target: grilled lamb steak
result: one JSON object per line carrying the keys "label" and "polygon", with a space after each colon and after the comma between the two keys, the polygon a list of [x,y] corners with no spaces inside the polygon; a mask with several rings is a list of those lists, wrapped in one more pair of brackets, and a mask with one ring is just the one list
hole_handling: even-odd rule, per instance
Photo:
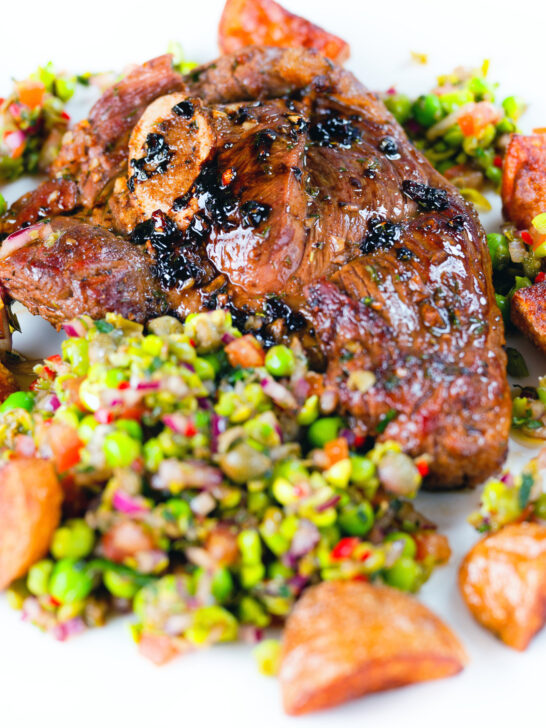
{"label": "grilled lamb steak", "polygon": [[[16,228],[15,218],[30,223],[50,214],[53,230],[72,225],[53,243],[54,261],[50,266],[42,238],[0,259],[0,281],[11,295],[56,324],[81,312],[99,316],[111,308],[141,321],[168,308],[181,314],[218,305],[230,307],[237,323],[267,341],[297,334],[325,372],[323,385],[334,408],[338,403],[361,435],[398,440],[409,453],[430,455],[430,484],[438,488],[477,483],[500,467],[505,455],[510,418],[502,321],[493,296],[490,265],[484,234],[474,210],[418,152],[380,101],[350,74],[312,50],[251,47],[198,69],[182,80],[169,68],[151,73],[158,60],[134,71],[109,98],[121,99],[110,109],[103,99],[65,145],[52,173],[59,179],[69,177],[78,187],[61,190],[49,211],[40,193],[17,207],[3,227],[7,233]],[[362,392],[352,372],[373,371],[375,384]],[[59,216],[59,201],[71,201],[76,223]],[[113,278],[104,277],[104,262],[113,261]],[[92,239],[97,239],[98,264],[92,253]],[[107,293],[92,293],[108,281]]]}

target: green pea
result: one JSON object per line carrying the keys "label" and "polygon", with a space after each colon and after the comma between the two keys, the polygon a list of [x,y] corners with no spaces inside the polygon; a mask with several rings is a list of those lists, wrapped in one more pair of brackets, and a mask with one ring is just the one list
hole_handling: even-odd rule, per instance
{"label": "green pea", "polygon": [[7,204],[5,199],[3,195],[1,193],[0,196],[0,215],[2,215],[6,212],[7,208]]}
{"label": "green pea", "polygon": [[352,469],[351,470],[351,481],[357,484],[364,484],[370,481],[375,475],[375,465],[370,459],[364,456],[352,455],[350,457]]}
{"label": "green pea", "polygon": [[339,430],[342,428],[343,420],[339,417],[325,417],[317,420],[310,425],[308,432],[308,439],[313,446],[321,448],[329,442],[337,438]]}
{"label": "green pea", "polygon": [[511,132],[515,131],[516,126],[514,122],[507,118],[505,118],[500,120],[496,127],[498,133],[501,134],[511,133]]}
{"label": "green pea", "polygon": [[121,382],[125,381],[127,377],[125,372],[121,369],[113,368],[114,369],[109,369],[105,376],[105,383],[108,388],[116,389]]}
{"label": "green pea", "polygon": [[88,343],[86,339],[82,338],[69,338],[62,343],[62,350],[63,358],[71,364],[73,371],[76,376],[82,376],[86,375],[89,368]]}
{"label": "green pea", "polygon": [[496,303],[498,307],[501,312],[505,325],[509,324],[510,318],[510,299],[508,296],[504,296],[500,294],[495,294]]}
{"label": "green pea", "polygon": [[418,585],[418,581],[420,574],[419,566],[413,558],[406,556],[402,556],[391,568],[385,571],[385,579],[386,583],[404,591],[415,591]]}
{"label": "green pea", "polygon": [[163,461],[164,457],[163,451],[157,438],[152,438],[144,444],[143,452],[145,463],[147,470],[153,472],[157,471],[161,462]]}
{"label": "green pea", "polygon": [[193,624],[185,631],[185,637],[192,643],[196,645],[202,645],[207,641],[212,633],[217,634],[216,641],[231,641],[236,639],[238,626],[235,617],[225,609],[216,605],[211,605],[198,608],[193,614]]}
{"label": "green pea", "polygon": [[11,411],[15,409],[23,409],[30,412],[34,406],[34,395],[30,392],[21,391],[10,394],[0,407],[0,413]]}
{"label": "green pea", "polygon": [[221,567],[215,571],[212,579],[211,590],[212,594],[216,601],[221,604],[228,600],[232,593],[233,593],[234,585],[232,576],[230,572],[227,568]]}
{"label": "green pea", "polygon": [[55,94],[61,101],[66,102],[73,96],[75,89],[75,84],[73,80],[66,78],[59,77],[55,79]]}
{"label": "green pea", "polygon": [[250,589],[262,581],[265,575],[265,566],[261,563],[256,564],[243,564],[240,575],[241,584],[244,589]]}
{"label": "green pea", "polygon": [[386,536],[384,540],[387,542],[402,541],[404,544],[402,555],[407,557],[414,558],[416,554],[417,549],[415,541],[410,535],[404,532],[398,531],[396,532],[392,532]]}
{"label": "green pea", "polygon": [[264,608],[257,600],[249,596],[243,596],[239,606],[239,618],[242,624],[252,624],[260,628],[263,628],[268,626],[271,620]]}
{"label": "green pea", "polygon": [[89,555],[93,549],[95,544],[95,537],[93,529],[82,519],[74,519],[67,522],[55,531],[53,537],[51,545],[51,554],[58,560],[66,558],[79,559]]}
{"label": "green pea", "polygon": [[78,436],[81,441],[87,444],[89,442],[90,442],[97,427],[98,427],[98,423],[93,415],[86,415],[81,421],[78,426]]}
{"label": "green pea", "polygon": [[[454,124],[445,134],[443,138],[446,145],[450,147],[455,149],[460,147],[464,138],[464,136],[459,126]],[[450,162],[450,166],[452,166],[452,162]]]}
{"label": "green pea", "polygon": [[261,562],[262,551],[260,537],[257,531],[252,529],[245,529],[238,534],[237,541],[243,564],[253,565],[254,564],[260,564]]}
{"label": "green pea", "polygon": [[93,580],[84,562],[67,558],[59,561],[55,564],[51,577],[49,585],[49,594],[58,601],[64,604],[68,604],[84,600],[90,593],[93,587]]}
{"label": "green pea", "polygon": [[143,436],[142,428],[138,422],[134,420],[126,419],[120,419],[115,422],[115,426],[118,431],[124,432],[136,440],[142,440]]}
{"label": "green pea", "polygon": [[338,520],[339,526],[348,534],[352,536],[363,536],[370,531],[374,522],[374,512],[372,506],[368,501],[361,502],[361,504],[343,509],[339,515]]}
{"label": "green pea", "polygon": [[409,97],[403,94],[394,94],[386,97],[384,101],[385,105],[394,116],[399,123],[402,124],[406,122],[411,116],[411,109],[412,103]]}
{"label": "green pea", "polygon": [[507,117],[512,120],[516,121],[520,117],[523,110],[524,106],[523,102],[515,96],[511,96],[504,99],[502,103],[503,108]]}
{"label": "green pea", "polygon": [[126,433],[117,431],[107,435],[104,440],[103,447],[107,465],[111,467],[129,467],[140,454],[141,450],[140,443],[135,440]]}
{"label": "green pea", "polygon": [[28,572],[26,584],[29,591],[36,596],[41,596],[47,594],[49,590],[49,584],[54,565],[52,561],[47,559],[38,562],[33,565]]}
{"label": "green pea", "polygon": [[138,584],[126,574],[121,574],[114,570],[106,570],[103,574],[103,581],[105,586],[112,595],[121,599],[132,599],[136,594],[139,589]]}
{"label": "green pea", "polygon": [[510,262],[510,255],[508,246],[508,242],[505,236],[499,233],[491,233],[487,235],[487,241],[493,267],[496,270],[503,270]]}
{"label": "green pea", "polygon": [[413,114],[418,123],[425,127],[429,127],[431,126],[442,118],[444,112],[439,97],[434,94],[428,94],[419,97],[413,105]]}
{"label": "green pea", "polygon": [[493,182],[497,186],[501,184],[502,178],[502,171],[496,165],[492,165],[486,168],[485,173],[486,177]]}
{"label": "green pea", "polygon": [[489,83],[485,79],[478,77],[473,77],[468,83],[468,88],[474,96],[476,100],[480,100],[487,96],[489,96],[491,92]]}
{"label": "green pea", "polygon": [[197,357],[193,363],[196,373],[201,380],[214,380],[216,376],[216,371],[212,363],[205,358]]}
{"label": "green pea", "polygon": [[265,366],[268,372],[274,376],[279,377],[289,376],[293,372],[295,365],[295,356],[292,350],[286,346],[282,345],[277,345],[268,350],[265,359]]}

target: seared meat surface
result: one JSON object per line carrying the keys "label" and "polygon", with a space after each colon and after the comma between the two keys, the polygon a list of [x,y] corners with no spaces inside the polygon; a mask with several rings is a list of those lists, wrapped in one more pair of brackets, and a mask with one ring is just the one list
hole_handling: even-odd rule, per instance
{"label": "seared meat surface", "polygon": [[[504,459],[510,418],[502,322],[495,303],[485,236],[474,211],[409,142],[386,108],[350,74],[312,50],[251,47],[198,69],[182,80],[158,58],[127,77],[105,103],[104,97],[67,141],[52,173],[78,185],[71,210],[81,220],[52,219],[54,231],[70,224],[47,252],[40,239],[0,260],[0,280],[10,294],[55,323],[83,312],[99,316],[112,309],[141,321],[167,308],[181,314],[218,305],[229,306],[238,324],[268,341],[297,333],[325,370],[323,386],[362,435],[399,440],[409,453],[430,455],[430,482],[439,488],[476,483],[497,469]],[[41,195],[19,206],[12,217],[30,223],[43,216],[65,213],[71,188],[59,193],[63,206],[44,207]],[[354,372],[373,371],[376,384],[361,392]],[[112,275],[103,275],[111,261]]]}

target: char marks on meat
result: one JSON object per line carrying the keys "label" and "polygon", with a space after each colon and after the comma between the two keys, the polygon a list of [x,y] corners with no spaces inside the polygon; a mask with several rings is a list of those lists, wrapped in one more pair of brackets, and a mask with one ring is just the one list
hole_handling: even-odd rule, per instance
{"label": "char marks on meat", "polygon": [[[279,337],[297,335],[324,367],[324,386],[332,390],[355,430],[366,436],[398,440],[408,453],[430,455],[431,481],[437,488],[476,483],[496,470],[504,459],[510,418],[502,322],[494,298],[485,236],[474,210],[416,150],[384,106],[349,73],[311,50],[250,47],[196,70],[182,80],[162,58],[133,71],[114,91],[108,92],[66,141],[48,184],[61,186],[48,211],[46,195],[37,191],[11,214],[26,222],[54,215],[47,232],[61,233],[47,251],[41,238],[0,261],[0,280],[10,294],[56,324],[81,312],[101,316],[111,308],[140,321],[168,309],[181,315],[217,305],[229,307],[241,328],[254,329],[267,344]],[[364,393],[353,387],[352,371],[373,371],[376,383]],[[73,210],[77,218],[58,217]]]}

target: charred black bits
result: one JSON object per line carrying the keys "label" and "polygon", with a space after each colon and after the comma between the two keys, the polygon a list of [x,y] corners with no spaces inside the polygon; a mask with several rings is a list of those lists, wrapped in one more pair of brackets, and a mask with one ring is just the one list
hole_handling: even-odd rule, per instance
{"label": "charred black bits", "polygon": [[190,119],[192,118],[195,112],[195,108],[192,102],[188,100],[184,100],[172,107],[172,111],[179,116],[183,118]]}
{"label": "charred black bits", "polygon": [[368,254],[380,249],[383,250],[390,248],[400,239],[401,229],[399,225],[390,221],[386,221],[373,217],[368,222],[368,232],[364,240],[360,245],[361,253]]}
{"label": "charred black bits", "polygon": [[138,159],[132,159],[130,162],[131,167],[135,170],[134,173],[128,181],[128,187],[132,193],[135,187],[135,182],[142,182],[157,174],[162,174],[166,171],[168,163],[173,155],[163,135],[155,133],[149,133],[145,143],[146,155]]}
{"label": "charred black bits", "polygon": [[441,211],[449,208],[449,199],[446,190],[436,188],[410,180],[404,180],[402,184],[402,190],[405,195],[417,203],[423,210],[430,211]]}
{"label": "charred black bits", "polygon": [[328,110],[323,116],[321,120],[310,126],[309,133],[310,140],[319,146],[325,146],[332,147],[336,146],[347,149],[356,141],[359,141],[361,137],[358,128],[351,124],[350,120],[337,114],[332,110]]}
{"label": "charred black bits", "polygon": [[254,141],[254,144],[257,154],[258,161],[265,162],[270,156],[272,146],[277,137],[277,132],[271,129],[264,129],[256,133]]}
{"label": "charred black bits", "polygon": [[267,220],[271,212],[271,206],[254,200],[251,200],[241,205],[241,216],[243,228],[254,227],[258,227],[263,222]]}
{"label": "charred black bits", "polygon": [[294,166],[295,167],[291,167],[291,170],[294,175],[294,176],[298,182],[300,182],[302,178],[302,171],[300,167]]}
{"label": "charred black bits", "polygon": [[392,160],[399,159],[400,157],[398,146],[394,138],[390,136],[386,136],[380,141],[378,149],[389,159]]}
{"label": "charred black bits", "polygon": [[408,261],[412,259],[413,255],[412,251],[408,248],[404,246],[396,249],[396,256],[398,260],[403,261]]}
{"label": "charred black bits", "polygon": [[279,318],[283,319],[286,325],[288,332],[292,333],[305,327],[306,323],[306,319],[300,312],[292,310],[288,304],[276,297],[272,297],[267,299],[265,306],[266,322],[271,323]]}
{"label": "charred black bits", "polygon": [[356,177],[351,176],[350,178],[349,176],[349,182],[354,189],[360,190],[362,189],[362,185],[361,180],[360,180]]}
{"label": "charred black bits", "polygon": [[461,215],[456,215],[445,223],[448,227],[456,231],[460,231],[464,229],[465,225],[465,218]]}

